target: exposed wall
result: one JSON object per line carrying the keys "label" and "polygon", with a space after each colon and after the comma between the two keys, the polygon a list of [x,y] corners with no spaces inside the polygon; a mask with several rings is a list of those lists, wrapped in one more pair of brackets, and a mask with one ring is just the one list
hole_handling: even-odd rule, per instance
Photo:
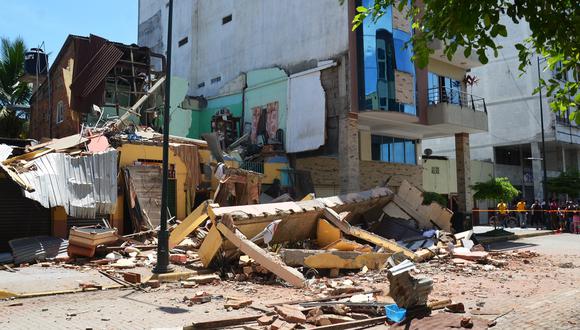
{"label": "exposed wall", "polygon": [[[425,191],[430,191],[442,194],[457,193],[457,172],[455,159],[444,160],[428,159],[423,161],[422,171],[423,175],[423,187]],[[489,162],[475,161],[471,160],[471,185],[491,179],[494,175],[494,164]]]}
{"label": "exposed wall", "polygon": [[[174,1],[174,45],[187,34],[189,41],[190,53],[188,58],[182,57],[180,48],[173,56],[174,62],[191,61],[188,77],[191,83],[190,95],[216,95],[219,89],[224,83],[233,79],[240,73],[279,65],[293,73],[295,67],[299,67],[312,59],[319,60],[331,58],[347,50],[349,26],[346,3],[342,5],[336,0],[287,0],[271,1],[265,0],[243,1],[228,0],[214,1],[192,1]],[[146,46],[160,45],[159,34],[165,41],[167,9],[164,1],[152,0],[139,0],[139,44]],[[156,18],[150,19],[160,12],[160,27],[154,27]],[[222,25],[222,18],[232,14],[232,21]],[[212,82],[212,79],[219,77],[219,81]],[[205,86],[197,88],[203,82]]]}
{"label": "exposed wall", "polygon": [[[419,166],[371,161],[360,161],[360,190],[366,190],[371,189],[377,186],[382,186],[391,177],[388,186],[394,188],[398,187],[403,179],[407,180],[412,184],[421,187],[423,182],[422,173],[422,168]],[[296,161],[296,169],[310,171],[317,194],[332,195],[332,192],[339,193],[339,177],[338,162],[337,158],[331,157],[309,157],[307,158],[298,158]]]}
{"label": "exposed wall", "polygon": [[252,109],[256,107],[265,107],[268,103],[278,102],[278,128],[286,131],[287,98],[288,86],[288,77],[282,69],[274,68],[252,71],[247,73],[247,88],[245,89],[244,104],[245,111],[243,123],[252,123]]}
{"label": "exposed wall", "polygon": [[[51,86],[52,93],[50,97],[52,106],[50,111],[48,105],[48,82],[46,81],[39,89],[35,97],[31,102],[30,138],[37,139],[52,137],[53,138],[59,138],[78,133],[80,129],[79,118],[79,114],[71,110],[70,101],[71,95],[69,86],[72,81],[72,75],[74,64],[74,41],[69,43],[67,48],[62,55],[58,63],[53,63],[54,70],[51,66]],[[57,123],[57,103],[62,100],[64,107],[64,117],[62,122]]]}
{"label": "exposed wall", "polygon": [[[211,133],[211,118],[217,111],[223,108],[228,108],[234,117],[242,117],[242,111],[243,107],[242,102],[243,96],[242,92],[208,99],[208,104],[206,108],[192,111],[192,124],[186,137],[196,138],[200,138],[202,133]],[[241,126],[241,130],[243,130],[243,120]]]}

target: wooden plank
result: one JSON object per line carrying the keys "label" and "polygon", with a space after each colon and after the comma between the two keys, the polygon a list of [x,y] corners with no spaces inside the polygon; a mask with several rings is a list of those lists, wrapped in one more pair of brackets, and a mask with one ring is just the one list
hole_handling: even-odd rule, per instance
{"label": "wooden plank", "polygon": [[321,298],[312,299],[298,300],[275,303],[273,303],[265,306],[270,308],[274,306],[287,304],[288,305],[292,305],[309,303],[318,302],[322,302],[341,299],[345,298],[349,298],[355,295],[365,295],[369,294],[382,293],[382,290],[378,289],[368,291],[360,292],[354,292],[333,296],[329,296]]}
{"label": "wooden plank", "polygon": [[186,326],[182,329],[186,330],[201,329],[208,329],[225,327],[229,327],[255,321],[264,314],[260,314],[258,315],[242,316],[228,317],[207,321],[194,322],[191,326]]}
{"label": "wooden plank", "polygon": [[170,233],[169,242],[169,248],[171,249],[176,246],[200,225],[208,218],[207,209],[209,202],[205,201],[200,205],[191,213]]}
{"label": "wooden plank", "polygon": [[371,269],[381,269],[391,255],[387,253],[365,253],[353,251],[334,251],[314,250],[292,249],[283,249],[280,253],[283,261],[290,266],[305,266],[316,269],[360,269],[365,266]]}
{"label": "wooden plank", "polygon": [[415,254],[410,250],[406,248],[399,245],[395,242],[378,235],[356,227],[351,227],[350,234],[353,236],[374,244],[378,246],[383,247],[388,250],[394,252],[402,252],[404,255],[412,260],[415,258]]}
{"label": "wooden plank", "polygon": [[218,223],[217,226],[218,230],[231,242],[243,252],[253,259],[262,266],[294,286],[299,288],[304,286],[305,282],[304,276],[297,270],[287,266],[280,261],[276,259],[261,248],[246,238],[239,232],[239,236],[228,228],[222,223]]}
{"label": "wooden plank", "polygon": [[214,225],[209,231],[202,244],[199,249],[198,254],[203,265],[207,268],[222,245],[223,243],[223,239],[218,229]]}
{"label": "wooden plank", "polygon": [[346,220],[348,217],[348,213],[344,213],[338,214],[333,210],[329,208],[325,208],[324,213],[327,219],[342,230],[345,234],[353,236],[374,244],[393,252],[402,252],[404,255],[412,260],[415,258],[415,254],[411,251],[399,245],[395,242],[387,239],[383,237],[359,228],[351,226]]}
{"label": "wooden plank", "polygon": [[340,330],[356,328],[369,326],[379,324],[386,323],[386,316],[379,316],[381,317],[369,318],[371,319],[357,320],[348,322],[333,324],[325,326],[320,326],[315,329],[336,330]]}
{"label": "wooden plank", "polygon": [[328,207],[324,209],[324,215],[328,220],[342,231],[347,234],[349,234],[351,226],[350,225],[346,220],[348,216],[348,213],[344,213],[340,215],[335,211]]}

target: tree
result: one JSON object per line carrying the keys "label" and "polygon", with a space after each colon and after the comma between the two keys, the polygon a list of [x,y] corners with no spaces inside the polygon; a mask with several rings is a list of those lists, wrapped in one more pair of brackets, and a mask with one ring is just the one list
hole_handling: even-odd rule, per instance
{"label": "tree", "polygon": [[561,173],[558,177],[552,178],[547,179],[547,187],[549,191],[559,194],[566,194],[573,198],[577,198],[580,194],[580,172],[576,171],[570,171]]}
{"label": "tree", "polygon": [[27,105],[31,96],[31,90],[27,84],[19,81],[24,74],[24,63],[26,47],[22,38],[16,38],[12,43],[9,39],[1,38],[0,63],[0,136],[12,138],[22,138],[26,134],[27,126],[26,114],[18,108]]}
{"label": "tree", "polygon": [[[540,84],[553,99],[550,105],[553,111],[565,112],[570,108],[570,118],[580,125],[580,116],[578,106],[580,99],[578,80],[580,73],[580,18],[578,12],[579,6],[577,0],[458,0],[454,1],[444,0],[374,0],[369,7],[358,7],[353,23],[353,29],[359,26],[366,17],[376,20],[381,17],[389,6],[395,6],[401,11],[410,3],[406,16],[413,22],[414,35],[410,41],[414,50],[414,59],[420,67],[425,67],[433,50],[428,47],[433,40],[441,40],[444,45],[444,52],[450,61],[457,50],[462,49],[466,58],[475,52],[483,65],[488,62],[487,51],[492,51],[495,58],[499,55],[498,50],[502,48],[494,39],[498,36],[507,37],[507,27],[499,20],[503,14],[517,24],[528,22],[532,35],[523,41],[514,45],[519,55],[519,68],[522,73],[529,67],[533,54],[540,54],[547,59],[548,68],[555,72],[555,76],[547,81],[541,79]],[[571,73],[573,79],[566,81],[566,73]],[[534,93],[540,92],[538,87]]]}
{"label": "tree", "polygon": [[511,183],[507,177],[497,177],[484,182],[479,182],[472,186],[475,191],[474,198],[478,200],[486,200],[503,201],[505,202],[510,201],[519,195],[520,193]]}

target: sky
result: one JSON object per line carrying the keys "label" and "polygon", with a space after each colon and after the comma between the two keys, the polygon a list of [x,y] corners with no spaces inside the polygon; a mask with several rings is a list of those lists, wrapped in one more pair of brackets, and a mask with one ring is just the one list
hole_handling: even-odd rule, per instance
{"label": "sky", "polygon": [[138,0],[95,0],[91,1],[79,0],[0,0],[0,11],[2,15],[0,22],[0,36],[13,39],[20,35],[28,48],[35,48],[44,42],[46,51],[49,55],[50,63],[56,57],[66,38],[70,34],[85,36],[94,34],[110,40],[129,44],[137,43],[138,15]]}

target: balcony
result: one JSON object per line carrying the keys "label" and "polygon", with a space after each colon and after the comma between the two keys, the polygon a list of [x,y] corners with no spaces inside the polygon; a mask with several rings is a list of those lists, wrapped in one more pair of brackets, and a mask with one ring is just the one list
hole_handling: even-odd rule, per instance
{"label": "balcony", "polygon": [[459,46],[453,57],[451,61],[447,58],[444,52],[444,43],[440,40],[434,40],[428,45],[434,52],[430,56],[430,58],[455,66],[459,67],[465,70],[481,66],[482,64],[476,55],[472,54],[468,57],[464,57],[464,47]]}
{"label": "balcony", "polygon": [[442,132],[455,134],[456,133],[475,133],[486,132],[488,129],[488,120],[487,109],[485,99],[464,92],[459,90],[445,87],[428,89],[428,110],[427,121],[428,125]]}

